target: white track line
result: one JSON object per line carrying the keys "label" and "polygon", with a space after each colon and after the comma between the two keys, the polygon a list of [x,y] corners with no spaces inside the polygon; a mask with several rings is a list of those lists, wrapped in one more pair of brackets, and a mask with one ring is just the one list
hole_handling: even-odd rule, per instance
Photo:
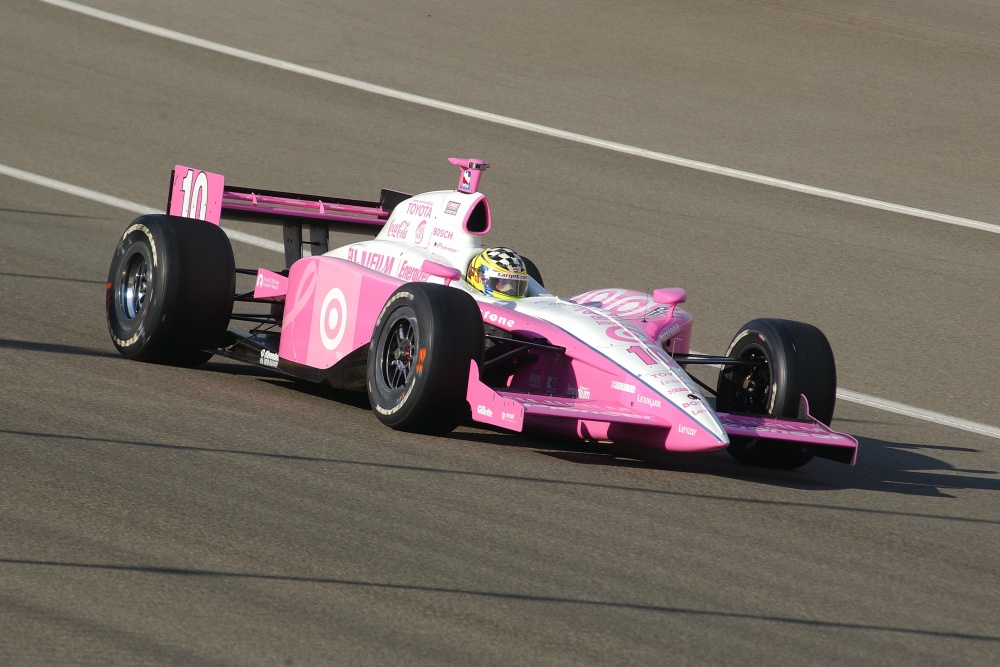
{"label": "white track line", "polygon": [[[875,397],[844,389],[838,389],[837,394],[838,399],[978,434],[1000,439],[1000,428],[995,427]],[[164,212],[147,206],[8,166],[0,163],[0,174],[26,182],[141,215]],[[282,244],[238,231],[226,229],[226,233],[231,239],[273,251],[284,253],[284,248]]]}
{"label": "white track line", "polygon": [[[113,207],[125,210],[140,215],[164,213],[165,209],[156,209],[134,202],[84,188],[5,165],[0,164],[0,174],[13,178]],[[284,252],[284,246],[280,243],[235,230],[225,229],[230,239],[242,242],[262,248],[278,252]]]}
{"label": "white track line", "polygon": [[686,168],[796,192],[987,232],[1000,234],[1000,225],[930,211],[840,192],[721,166],[592,137],[400,91],[243,50],[146,23],[65,0],[39,0],[44,3],[159,37],[259,64],[371,93],[492,123]]}

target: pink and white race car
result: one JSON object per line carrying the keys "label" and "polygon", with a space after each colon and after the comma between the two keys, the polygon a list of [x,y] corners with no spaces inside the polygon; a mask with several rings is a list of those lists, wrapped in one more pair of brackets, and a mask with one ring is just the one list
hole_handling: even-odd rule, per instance
{"label": "pink and white race car", "polygon": [[[195,366],[216,354],[263,366],[297,378],[367,392],[377,419],[393,429],[430,434],[446,434],[466,419],[513,432],[529,432],[671,452],[703,452],[727,448],[737,460],[752,465],[792,469],[816,456],[853,465],[857,440],[830,429],[836,394],[835,358],[824,335],[810,324],[774,319],[754,319],[737,333],[724,356],[691,354],[691,316],[679,307],[686,292],[673,286],[644,293],[618,288],[596,289],[564,300],[547,292],[535,264],[511,250],[482,245],[492,225],[489,202],[477,189],[486,161],[451,158],[461,171],[457,188],[415,195],[382,189],[379,201],[361,201],[227,186],[220,175],[178,165],[173,171],[167,213],[140,216],[125,230],[115,250],[108,277],[106,311],[113,344],[128,359]],[[285,269],[236,269],[229,239],[219,225],[222,216],[284,226]],[[721,367],[716,388],[692,378],[682,367],[706,363]],[[367,239],[328,250],[329,230],[363,232]],[[236,294],[236,273],[255,276],[254,290]],[[234,312],[234,303],[266,304],[252,312]],[[248,323],[249,331],[230,330],[233,321]],[[707,401],[699,386],[716,396]]]}

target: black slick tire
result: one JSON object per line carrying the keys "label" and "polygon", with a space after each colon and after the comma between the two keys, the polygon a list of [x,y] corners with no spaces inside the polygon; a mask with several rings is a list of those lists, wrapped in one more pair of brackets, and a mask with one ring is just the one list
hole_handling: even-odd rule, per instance
{"label": "black slick tire", "polygon": [[436,435],[451,432],[468,413],[466,397],[471,361],[482,362],[485,337],[481,311],[473,298],[456,288],[426,283],[409,283],[401,286],[389,297],[375,324],[367,360],[367,380],[370,403],[378,419],[384,424],[397,430]]}
{"label": "black slick tire", "polygon": [[[763,318],[750,321],[736,334],[726,355],[739,360],[759,362],[753,366],[732,366],[725,368],[719,377],[716,407],[719,412],[793,419],[798,416],[800,396],[806,395],[812,417],[827,425],[831,424],[836,397],[836,367],[833,352],[824,334],[816,327],[805,323],[779,319]],[[814,457],[807,447],[794,443],[753,438],[732,437],[728,452],[739,462],[754,466],[782,469],[799,468]]]}
{"label": "black slick tire", "polygon": [[135,360],[182,366],[197,366],[207,361],[223,339],[231,316],[235,290],[235,269],[233,253],[228,237],[219,226],[199,220],[163,215],[146,215],[138,218],[125,230],[112,257],[107,284],[106,315],[112,342],[123,356]]}

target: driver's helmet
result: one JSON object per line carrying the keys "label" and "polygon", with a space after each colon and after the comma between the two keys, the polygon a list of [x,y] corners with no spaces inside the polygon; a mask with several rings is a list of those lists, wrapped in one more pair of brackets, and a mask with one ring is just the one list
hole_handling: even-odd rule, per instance
{"label": "driver's helmet", "polygon": [[505,247],[487,248],[471,261],[466,276],[467,282],[486,295],[497,299],[512,300],[524,297],[528,286],[528,277],[525,262],[515,251]]}

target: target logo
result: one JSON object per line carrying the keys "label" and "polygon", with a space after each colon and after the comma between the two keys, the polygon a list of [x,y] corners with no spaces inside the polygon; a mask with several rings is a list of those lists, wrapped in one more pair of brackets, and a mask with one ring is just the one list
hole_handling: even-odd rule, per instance
{"label": "target logo", "polygon": [[340,344],[346,331],[348,313],[345,295],[340,288],[332,288],[325,297],[320,310],[319,325],[319,331],[322,342],[325,348],[331,351],[335,350]]}

